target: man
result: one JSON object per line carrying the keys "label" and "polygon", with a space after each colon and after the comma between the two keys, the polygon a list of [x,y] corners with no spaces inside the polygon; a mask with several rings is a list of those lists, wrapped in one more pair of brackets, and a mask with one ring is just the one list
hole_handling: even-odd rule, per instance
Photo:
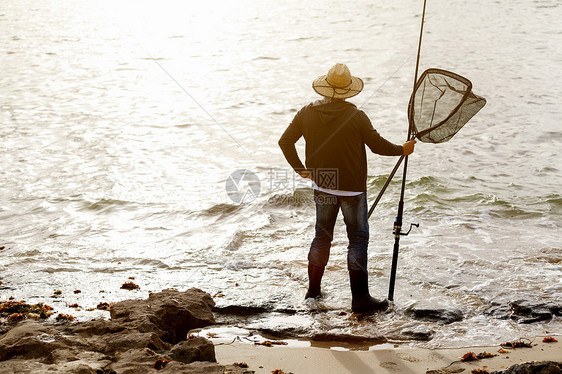
{"label": "man", "polygon": [[[346,65],[337,63],[329,70],[327,75],[320,76],[313,82],[312,88],[324,98],[304,107],[296,114],[293,120],[281,137],[278,143],[290,165],[301,177],[311,179],[313,183],[316,212],[315,236],[312,242],[308,256],[308,265],[309,287],[305,298],[318,298],[322,296],[320,286],[325,267],[328,261],[335,222],[340,209],[342,211],[349,241],[347,259],[352,295],[352,310],[359,313],[375,310],[385,310],[389,304],[387,300],[378,300],[370,296],[368,287],[367,254],[369,235],[366,192],[367,164],[365,144],[376,154],[391,156],[409,155],[413,152],[415,140],[407,142],[402,145],[396,145],[382,138],[372,126],[366,114],[354,105],[344,100],[358,94],[363,88],[362,79],[352,76]],[[295,144],[302,135],[305,139],[306,168],[302,163],[296,151]]]}

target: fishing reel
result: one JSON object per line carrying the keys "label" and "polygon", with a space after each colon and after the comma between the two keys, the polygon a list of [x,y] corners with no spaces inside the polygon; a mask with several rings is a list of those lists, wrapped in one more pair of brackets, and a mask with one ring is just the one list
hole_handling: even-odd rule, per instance
{"label": "fishing reel", "polygon": [[419,228],[419,224],[417,223],[411,223],[408,231],[406,232],[401,232],[402,225],[397,225],[396,221],[393,230],[393,234],[396,236],[401,236],[399,235],[405,236],[409,235],[409,234],[414,226],[417,228]]}

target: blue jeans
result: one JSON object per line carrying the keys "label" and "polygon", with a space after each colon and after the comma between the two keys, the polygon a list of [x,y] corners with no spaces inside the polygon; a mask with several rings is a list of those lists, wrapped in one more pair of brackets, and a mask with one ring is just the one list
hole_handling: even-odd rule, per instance
{"label": "blue jeans", "polygon": [[359,270],[365,272],[367,271],[367,252],[369,237],[369,231],[366,192],[356,196],[338,196],[314,190],[314,198],[316,205],[316,214],[315,237],[312,242],[308,257],[309,262],[318,267],[325,267],[328,262],[335,223],[340,207],[342,211],[349,241],[347,259],[347,265],[349,270]]}

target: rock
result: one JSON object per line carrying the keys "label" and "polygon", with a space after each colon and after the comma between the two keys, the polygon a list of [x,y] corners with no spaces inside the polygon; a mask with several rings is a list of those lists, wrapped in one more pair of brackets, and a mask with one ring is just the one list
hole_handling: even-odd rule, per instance
{"label": "rock", "polygon": [[523,300],[516,300],[509,303],[511,318],[516,320],[520,323],[533,323],[552,319],[553,316],[562,316],[562,305],[553,303],[546,303]]}
{"label": "rock", "polygon": [[511,308],[507,305],[492,301],[490,304],[490,306],[484,313],[489,316],[499,319],[509,319],[512,313]]}
{"label": "rock", "polygon": [[547,321],[551,319],[553,315],[547,310],[537,310],[533,312],[531,317],[527,318],[521,318],[517,321],[522,324],[527,324],[544,321]]}
{"label": "rock", "polygon": [[107,354],[115,354],[116,352],[125,351],[133,349],[141,349],[146,348],[157,351],[163,351],[169,349],[171,345],[162,341],[156,333],[144,333],[127,330],[120,333],[107,336],[101,336],[96,339],[88,339],[89,343],[95,351]]}
{"label": "rock", "polygon": [[246,316],[244,317],[262,314],[270,312],[274,309],[269,306],[259,305],[261,306],[251,305],[226,305],[224,306],[218,306],[213,309],[214,312],[224,314],[234,315],[241,316]]}
{"label": "rock", "polygon": [[253,328],[260,332],[258,333],[277,339],[288,339],[293,338],[306,337],[310,335],[310,325],[296,326],[285,326],[280,324],[269,327],[265,327],[257,326]]}
{"label": "rock", "polygon": [[180,363],[175,361],[171,361],[166,367],[166,372],[170,373],[201,374],[206,374],[213,373],[220,374],[252,374],[256,372],[244,368],[240,368],[233,365],[227,365],[225,366],[214,363],[202,361],[199,361],[188,364]]}
{"label": "rock", "polygon": [[286,301],[290,299],[289,295],[280,294],[272,296],[267,299],[254,300],[250,301],[242,302],[235,300],[220,300],[217,305],[213,308],[214,312],[222,314],[234,315],[247,317],[254,316],[266,313],[271,313],[275,312],[290,315],[296,314],[297,312],[293,305]]}
{"label": "rock", "polygon": [[111,320],[99,320],[69,324],[59,324],[49,325],[32,320],[23,320],[0,336],[0,373],[18,373],[22,372],[45,373],[58,372],[88,374],[144,373],[156,371],[153,366],[157,359],[170,360],[164,370],[171,373],[225,373],[240,374],[253,372],[242,368],[217,364],[213,344],[204,338],[187,336],[189,330],[214,324],[212,310],[214,303],[210,296],[201,290],[191,289],[184,292],[168,290],[152,294],[145,300],[127,300],[114,304],[111,308]]}
{"label": "rock", "polygon": [[372,345],[381,344],[387,342],[387,339],[382,336],[377,336],[373,337],[367,336],[361,336],[349,334],[331,333],[316,333],[310,336],[310,340],[315,341],[323,341],[344,342],[354,344],[359,344]]}
{"label": "rock", "polygon": [[406,312],[406,314],[416,319],[421,320],[435,322],[443,324],[448,324],[459,321],[463,320],[463,314],[461,310],[455,309],[451,310],[441,309],[432,309],[412,308]]}
{"label": "rock", "polygon": [[14,358],[30,359],[47,357],[53,350],[65,348],[64,344],[58,342],[56,338],[57,331],[54,327],[47,326],[32,320],[26,320],[21,322],[15,327],[9,331],[0,338],[0,362]]}
{"label": "rock", "polygon": [[184,341],[183,341],[175,345],[170,351],[170,356],[173,360],[185,363],[190,363],[194,361],[205,361],[216,362],[214,347],[213,343],[202,337],[194,337]]}
{"label": "rock", "polygon": [[428,329],[424,326],[419,326],[412,329],[405,329],[399,332],[401,333],[394,339],[403,340],[409,340],[428,341],[433,338],[433,333]]}
{"label": "rock", "polygon": [[36,360],[24,359],[12,359],[8,361],[0,361],[0,373],[5,374],[10,374],[29,373],[38,374],[49,373],[49,368],[51,368],[50,373],[56,373],[58,368],[54,367],[53,365],[47,364],[42,363]]}
{"label": "rock", "polygon": [[[178,371],[178,373],[203,374],[209,373],[232,374],[251,374],[255,373],[255,371],[242,368],[232,365],[228,365],[224,366],[207,362],[202,361],[198,362],[194,362],[190,364],[182,364],[181,369],[186,371]],[[176,367],[178,363],[174,362],[172,367]],[[224,371],[218,371],[219,368]]]}
{"label": "rock", "polygon": [[[154,373],[159,372],[152,367],[158,359],[172,359],[167,355],[155,355],[143,350],[132,350],[120,354],[116,358],[116,362],[106,367],[106,370],[111,370],[117,373],[136,373],[140,374],[149,373]],[[224,366],[213,362],[205,361],[196,361],[188,364],[180,361],[170,360],[161,371],[167,373],[188,373],[192,374],[215,373],[248,374],[253,372],[246,369],[238,368],[231,366]]]}
{"label": "rock", "polygon": [[215,323],[212,311],[214,303],[210,295],[200,290],[193,288],[183,292],[175,290],[165,290],[161,292],[150,294],[147,300],[126,300],[112,305],[110,313],[112,319],[136,325],[140,332],[160,332],[160,339],[165,342],[175,344],[185,339],[191,329],[204,327]]}
{"label": "rock", "polygon": [[562,304],[558,304],[551,302],[546,303],[539,301],[533,301],[520,299],[506,303],[491,302],[490,307],[486,312],[486,314],[500,319],[510,319],[515,320],[519,323],[531,323],[550,320],[555,316],[562,316]]}
{"label": "rock", "polygon": [[72,326],[68,329],[73,333],[86,337],[87,336],[108,334],[112,334],[120,332],[126,330],[126,326],[122,323],[115,321],[109,321],[101,319],[81,323]]}
{"label": "rock", "polygon": [[558,362],[548,361],[541,362],[533,362],[513,365],[504,371],[495,371],[490,374],[557,374],[562,373],[562,363]]}

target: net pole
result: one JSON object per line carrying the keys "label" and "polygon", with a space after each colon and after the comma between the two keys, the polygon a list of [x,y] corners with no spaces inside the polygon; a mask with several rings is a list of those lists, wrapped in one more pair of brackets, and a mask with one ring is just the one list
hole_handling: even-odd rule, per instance
{"label": "net pole", "polygon": [[[394,298],[394,293],[396,277],[400,240],[403,220],[404,200],[407,172],[408,160],[408,156],[405,156],[404,161],[403,175],[401,187],[400,201],[399,202],[397,215],[395,219],[394,226],[395,243],[394,244],[390,279],[389,286],[388,299],[393,302]],[[426,7],[427,0],[424,0],[421,23],[419,38],[417,57],[414,78],[413,92],[415,91],[415,87],[417,82],[421,49]],[[411,141],[413,130],[413,119],[409,117],[407,141]]]}

